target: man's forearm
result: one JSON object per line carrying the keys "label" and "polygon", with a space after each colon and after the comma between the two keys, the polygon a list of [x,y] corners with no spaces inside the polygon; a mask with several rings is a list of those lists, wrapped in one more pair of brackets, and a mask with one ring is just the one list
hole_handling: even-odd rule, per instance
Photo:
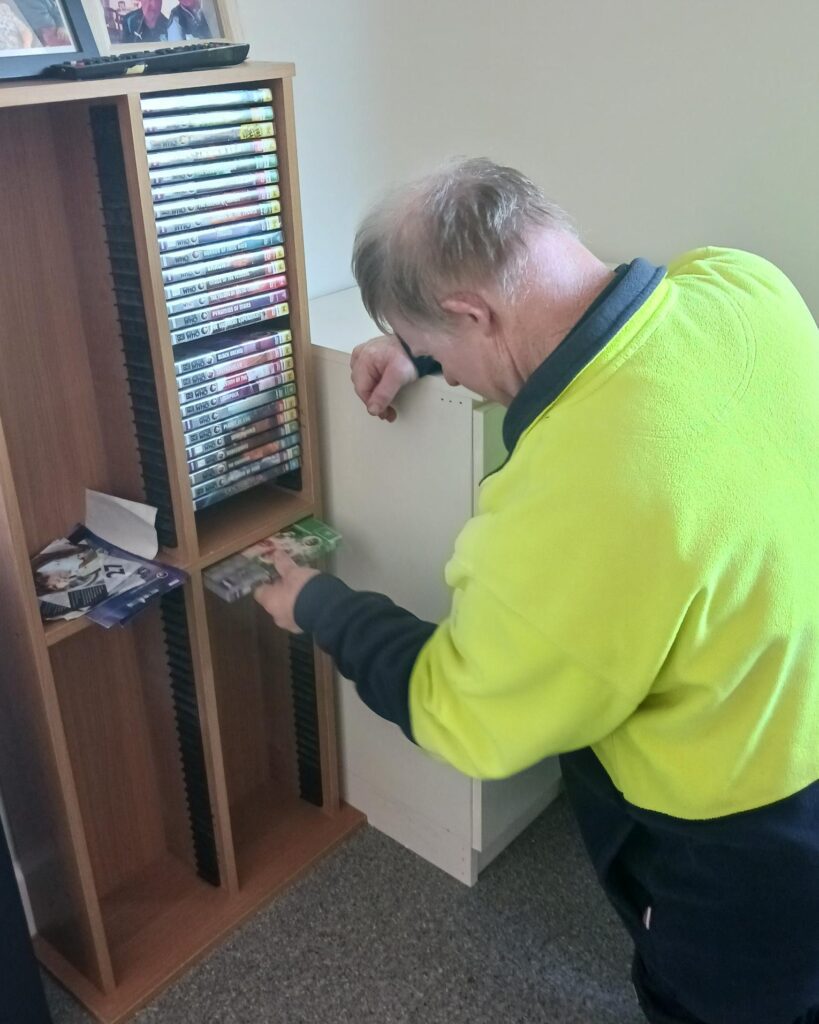
{"label": "man's forearm", "polygon": [[409,711],[409,680],[419,652],[436,629],[435,624],[421,620],[383,595],[352,590],[336,577],[323,574],[309,581],[301,591],[295,605],[295,621],[301,629],[312,634],[318,646],[332,657],[342,674],[354,682],[360,697],[378,715],[399,725],[409,739],[413,739]]}

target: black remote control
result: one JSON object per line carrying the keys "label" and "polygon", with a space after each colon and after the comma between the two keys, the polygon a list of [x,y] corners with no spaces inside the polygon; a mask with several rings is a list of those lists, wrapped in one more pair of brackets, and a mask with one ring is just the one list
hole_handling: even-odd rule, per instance
{"label": "black remote control", "polygon": [[249,44],[215,43],[204,43],[146,51],[129,52],[110,56],[89,58],[52,65],[42,71],[43,76],[74,80],[89,80],[126,75],[167,73],[207,69],[237,65],[245,61],[249,52]]}

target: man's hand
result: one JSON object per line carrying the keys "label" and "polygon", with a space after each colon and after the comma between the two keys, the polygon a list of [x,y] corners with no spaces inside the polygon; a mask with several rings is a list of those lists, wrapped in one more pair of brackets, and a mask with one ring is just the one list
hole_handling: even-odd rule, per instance
{"label": "man's hand", "polygon": [[351,377],[355,391],[364,403],[369,413],[391,423],[396,419],[396,412],[391,403],[403,386],[416,380],[418,375],[415,367],[398,341],[393,336],[381,336],[355,347],[351,357]]}
{"label": "man's hand", "polygon": [[299,566],[289,555],[279,551],[274,553],[273,564],[280,578],[272,583],[259,586],[254,593],[254,598],[274,620],[277,626],[295,634],[302,633],[294,618],[295,603],[304,585],[312,578],[320,574],[316,569]]}

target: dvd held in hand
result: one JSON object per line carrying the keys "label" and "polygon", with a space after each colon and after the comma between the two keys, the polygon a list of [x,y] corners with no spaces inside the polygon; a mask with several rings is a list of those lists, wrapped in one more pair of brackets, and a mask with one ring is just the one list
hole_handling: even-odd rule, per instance
{"label": "dvd held in hand", "polygon": [[310,517],[294,524],[282,532],[265,539],[211,567],[203,573],[206,587],[225,601],[232,602],[248,595],[259,586],[277,579],[278,575],[273,564],[273,556],[276,551],[284,552],[301,565],[314,565],[321,559],[335,550],[341,539],[338,533],[320,520]]}

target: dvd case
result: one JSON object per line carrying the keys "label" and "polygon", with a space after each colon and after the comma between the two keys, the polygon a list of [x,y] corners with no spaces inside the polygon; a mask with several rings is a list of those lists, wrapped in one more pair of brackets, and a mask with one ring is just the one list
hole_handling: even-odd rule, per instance
{"label": "dvd case", "polygon": [[[191,216],[208,210],[250,205],[280,198],[280,190],[278,184],[269,180],[270,172],[251,177],[247,186],[242,188],[237,184],[233,187],[221,191],[198,196],[190,196],[184,199],[176,199],[166,202],[154,202],[154,212],[157,220],[163,222],[158,228],[163,228],[167,218]],[[279,172],[271,172],[277,177]]]}
{"label": "dvd case", "polygon": [[221,452],[265,432],[283,427],[298,428],[298,409],[291,408],[271,413],[271,407],[261,406],[249,414],[248,422],[242,426],[237,426],[223,433],[190,445],[186,450],[186,457],[189,463],[197,458],[217,455]]}
{"label": "dvd case", "polygon": [[[159,247],[161,252],[166,253],[181,249],[203,246],[281,228],[281,219],[277,215],[280,211],[280,204],[278,200],[205,213],[197,217],[183,218],[161,222],[164,230],[171,234],[160,234]],[[190,227],[198,223],[200,227]]]}
{"label": "dvd case", "polygon": [[200,341],[217,334],[281,318],[288,315],[289,307],[287,302],[270,307],[251,311],[246,313],[182,330],[172,332],[171,337],[172,345],[184,344],[193,341]]}
{"label": "dvd case", "polygon": [[198,370],[211,367],[243,357],[266,351],[292,342],[292,333],[288,329],[284,331],[256,333],[233,339],[228,343],[219,345],[200,352],[192,353],[175,361],[175,371],[178,376]]}
{"label": "dvd case", "polygon": [[192,485],[192,493],[194,500],[223,489],[233,484],[255,476],[269,469],[280,465],[288,460],[300,457],[300,448],[297,444],[293,447],[277,452],[241,466],[224,474],[216,479],[212,479],[200,484]]}
{"label": "dvd case", "polygon": [[280,259],[269,262],[260,261],[257,266],[249,266],[174,286],[166,286],[165,293],[168,304],[168,312],[174,314],[189,308],[195,308],[210,301],[209,294],[213,295],[235,289],[242,285],[257,284],[261,289],[261,283],[272,279],[281,283],[267,287],[286,288],[285,261]]}
{"label": "dvd case", "polygon": [[227,317],[233,317],[271,306],[276,306],[286,303],[288,296],[287,289],[277,289],[269,292],[261,292],[246,298],[234,302],[208,306],[169,317],[169,323],[172,331],[178,331],[184,328],[221,320]]}
{"label": "dvd case", "polygon": [[[291,356],[245,369],[180,391],[179,396],[180,406],[185,409],[189,403],[195,402],[209,397],[234,391],[252,383],[279,374],[285,373],[293,370],[293,360]],[[287,381],[281,380],[276,383],[283,383]]]}
{"label": "dvd case", "polygon": [[244,471],[252,464],[259,463],[271,456],[283,452],[282,458],[290,458],[290,450],[300,445],[300,431],[296,431],[276,439],[267,441],[222,461],[218,461],[207,467],[189,472],[192,488],[212,480],[220,480],[240,479],[238,475],[232,478],[240,469]]}
{"label": "dvd case", "polygon": [[202,510],[252,488],[270,482],[302,466],[300,457],[294,457],[286,462],[246,479],[238,481],[194,500],[193,504],[196,511]]}
{"label": "dvd case", "polygon": [[165,216],[173,215],[166,212],[173,204],[204,200],[210,197],[220,197],[222,193],[232,193],[243,190],[279,184],[280,175],[276,168],[258,170],[248,173],[239,173],[226,177],[209,178],[202,181],[188,181],[181,184],[156,187],[152,187],[152,196],[158,216],[160,209]]}
{"label": "dvd case", "polygon": [[[276,404],[282,399],[295,398],[296,384],[290,383],[242,399],[183,420],[183,430],[186,436],[186,446],[212,436],[223,433],[234,426],[242,425],[239,422],[235,423],[252,410],[260,406],[271,405],[271,412],[295,406],[280,406]],[[220,428],[213,431],[217,424],[223,424]]]}
{"label": "dvd case", "polygon": [[[202,246],[197,246],[184,251],[162,254],[160,258],[161,267],[170,273],[163,273],[163,280],[167,283],[177,283],[200,275],[201,269],[192,264],[247,252],[255,251],[279,244],[284,240],[281,230],[273,229],[280,219],[276,217],[253,223],[254,230],[247,236],[242,230],[237,233],[236,229],[244,229],[246,225],[233,225],[233,236],[224,242]],[[190,268],[180,273],[179,268]]]}
{"label": "dvd case", "polygon": [[188,132],[206,128],[240,125],[274,120],[274,111],[271,105],[256,105],[258,106],[229,107],[199,111],[176,111],[172,113],[152,114],[143,117],[144,134],[151,136],[159,133]]}
{"label": "dvd case", "polygon": [[340,534],[318,519],[310,517],[294,524],[286,530],[267,538],[212,566],[203,572],[203,580],[206,587],[219,597],[228,602],[233,602],[250,594],[258,586],[276,580],[278,576],[273,561],[276,552],[284,552],[299,564],[313,566],[335,551],[341,540]]}
{"label": "dvd case", "polygon": [[[256,155],[276,153],[277,149],[277,140],[272,137],[251,141],[212,146],[202,146],[193,149],[186,148],[148,153],[149,170],[176,164],[204,163],[213,160],[223,160]],[[206,168],[202,168],[202,174],[206,173]]]}
{"label": "dvd case", "polygon": [[220,378],[231,376],[257,366],[279,362],[292,356],[292,345],[288,343],[272,348],[231,359],[215,365],[177,376],[177,385],[180,390],[202,385]]}
{"label": "dvd case", "polygon": [[194,150],[214,146],[258,141],[275,137],[275,127],[272,121],[263,121],[220,128],[204,129],[192,131],[179,131],[158,135],[146,135],[145,143],[148,153],[176,150],[184,148]]}
{"label": "dvd case", "polygon": [[193,401],[180,406],[181,413],[185,421],[201,413],[207,412],[278,387],[285,384],[293,383],[295,377],[292,369],[278,373],[269,374],[233,389]]}
{"label": "dvd case", "polygon": [[186,432],[185,437],[185,444],[187,448],[224,436],[233,436],[235,432],[254,423],[261,417],[274,417],[290,411],[297,411],[297,401],[295,396],[288,396],[275,400],[271,399],[269,393],[244,400],[246,407],[239,410],[231,410],[230,418],[215,420]]}
{"label": "dvd case", "polygon": [[[245,452],[290,435],[300,430],[296,412],[292,411],[286,415],[291,415],[290,421],[266,430],[253,430],[254,425],[245,429],[252,431],[239,440],[213,449],[201,455],[188,459],[188,469],[191,473],[211,466],[221,462],[228,462]],[[256,423],[266,422],[261,420]]]}
{"label": "dvd case", "polygon": [[162,274],[166,289],[171,285],[188,284],[203,276],[209,276],[219,273],[258,265],[266,262],[284,259],[285,255],[281,231],[275,231],[260,236],[243,239],[236,243],[231,243],[227,254],[219,253],[220,258],[211,258],[211,253],[201,254],[187,264],[164,270]]}
{"label": "dvd case", "polygon": [[[149,171],[153,197],[156,202],[166,198],[177,198],[181,195],[204,193],[208,191],[211,181],[230,176],[246,175],[258,172],[272,171],[278,174],[278,155],[274,152],[259,155],[242,157],[226,160],[156,168]],[[179,190],[189,189],[189,192]]]}
{"label": "dvd case", "polygon": [[163,113],[169,111],[202,109],[272,102],[272,91],[268,88],[257,88],[255,89],[235,89],[200,92],[188,92],[181,94],[166,94],[142,97],[141,108],[144,114]]}

